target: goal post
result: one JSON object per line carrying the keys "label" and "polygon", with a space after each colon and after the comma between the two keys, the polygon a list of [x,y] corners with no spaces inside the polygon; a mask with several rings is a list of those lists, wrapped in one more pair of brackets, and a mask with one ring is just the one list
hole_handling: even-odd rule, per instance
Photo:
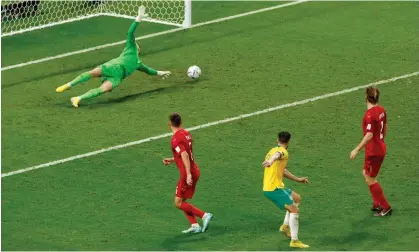
{"label": "goal post", "polygon": [[188,28],[191,27],[192,23],[192,0],[185,0],[184,2],[185,6],[184,17],[183,26],[184,28]]}
{"label": "goal post", "polygon": [[7,0],[1,2],[1,37],[13,35],[63,24],[96,17],[101,16],[110,16],[114,17],[134,19],[138,12],[138,6],[144,5],[149,16],[143,21],[188,28],[192,25],[192,5],[191,0],[130,0],[126,1],[112,0],[63,0],[59,1],[49,0]]}

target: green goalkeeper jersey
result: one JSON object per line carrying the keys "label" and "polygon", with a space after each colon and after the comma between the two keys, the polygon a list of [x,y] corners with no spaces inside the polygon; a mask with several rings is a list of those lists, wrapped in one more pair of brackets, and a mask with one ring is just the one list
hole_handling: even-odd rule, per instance
{"label": "green goalkeeper jersey", "polygon": [[157,75],[158,72],[142,63],[138,56],[138,50],[137,45],[135,41],[134,33],[139,23],[134,21],[131,25],[128,31],[126,44],[124,49],[118,58],[115,58],[109,61],[102,65],[102,73],[107,80],[110,77],[116,78],[120,81],[124,79],[130,75],[136,70],[141,71],[149,75]]}
{"label": "green goalkeeper jersey", "polygon": [[138,51],[137,46],[135,40],[134,33],[139,23],[134,21],[131,25],[128,31],[126,44],[124,49],[123,51],[118,58],[116,58],[108,62],[108,64],[113,64],[122,66],[124,69],[124,74],[123,78],[125,78],[130,75],[138,69],[138,70],[143,71],[143,66],[144,66],[138,56]]}

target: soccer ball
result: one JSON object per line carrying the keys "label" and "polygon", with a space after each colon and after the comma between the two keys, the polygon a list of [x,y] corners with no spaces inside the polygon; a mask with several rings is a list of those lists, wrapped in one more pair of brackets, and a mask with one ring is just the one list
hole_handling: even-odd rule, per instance
{"label": "soccer ball", "polygon": [[201,70],[198,66],[194,65],[194,66],[189,67],[187,71],[187,74],[190,78],[195,79],[199,78],[201,74]]}

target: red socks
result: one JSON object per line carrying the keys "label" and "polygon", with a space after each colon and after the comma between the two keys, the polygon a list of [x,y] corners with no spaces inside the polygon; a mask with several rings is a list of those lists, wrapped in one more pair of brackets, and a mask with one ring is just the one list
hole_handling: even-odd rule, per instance
{"label": "red socks", "polygon": [[375,183],[369,186],[369,187],[374,203],[374,205],[379,205],[383,208],[386,209],[390,208],[390,205],[388,203],[387,199],[386,199],[383,191],[379,183],[377,182]]}
{"label": "red socks", "polygon": [[185,211],[184,212],[187,218],[191,224],[196,224],[197,222],[196,217],[192,214],[189,213]]}
{"label": "red socks", "polygon": [[[185,213],[189,213],[190,215],[197,216],[201,218],[203,217],[205,213],[199,209],[190,204],[186,202],[182,202],[180,206],[180,209],[184,211]],[[189,217],[188,218],[189,220]],[[196,224],[196,221],[195,222]]]}
{"label": "red socks", "polygon": [[377,198],[373,190],[374,185],[379,183],[374,183],[376,184],[369,185],[369,189],[373,200],[373,204],[375,208],[376,207],[380,206],[380,203]]}

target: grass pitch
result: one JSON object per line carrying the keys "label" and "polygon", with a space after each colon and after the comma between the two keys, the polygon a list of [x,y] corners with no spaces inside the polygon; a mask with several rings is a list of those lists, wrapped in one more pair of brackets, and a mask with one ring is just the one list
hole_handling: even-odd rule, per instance
{"label": "grass pitch", "polygon": [[[349,161],[349,153],[362,137],[360,125],[365,108],[363,90],[194,132],[195,152],[202,174],[193,203],[215,214],[216,219],[207,233],[191,236],[179,234],[189,224],[182,213],[173,207],[173,199],[178,173],[175,167],[163,167],[161,158],[171,155],[168,138],[2,179],[2,245],[4,250],[288,250],[288,240],[277,232],[285,214],[263,197],[261,163],[266,153],[275,143],[275,136],[279,130],[289,130],[292,134],[289,168],[294,174],[308,176],[313,184],[309,186],[286,182],[287,186],[302,194],[300,238],[315,250],[414,250],[418,247],[416,198],[419,155],[418,76],[380,86],[382,103],[387,109],[389,118],[388,151],[379,179],[395,213],[389,218],[372,218],[369,210],[371,199],[361,174],[362,154],[354,161]],[[130,77],[115,91],[84,103],[79,109],[72,109],[69,99],[99,85],[97,80],[78,86],[63,94],[55,94],[55,88],[78,75],[118,55],[123,48],[115,47],[30,66],[2,72],[2,173],[168,132],[167,115],[175,110],[183,115],[185,126],[194,126],[371,82],[417,71],[419,44],[416,25],[419,21],[419,14],[415,3],[311,2],[141,41],[144,63],[156,68],[173,70],[173,76],[165,81],[138,73]],[[5,66],[123,39],[130,22],[113,18],[96,18],[2,39],[2,62]],[[193,12],[199,22],[277,4],[270,2],[197,2]],[[194,63],[204,70],[201,79],[195,82],[187,79],[185,70]],[[135,35],[167,29],[161,25],[142,24]]]}

